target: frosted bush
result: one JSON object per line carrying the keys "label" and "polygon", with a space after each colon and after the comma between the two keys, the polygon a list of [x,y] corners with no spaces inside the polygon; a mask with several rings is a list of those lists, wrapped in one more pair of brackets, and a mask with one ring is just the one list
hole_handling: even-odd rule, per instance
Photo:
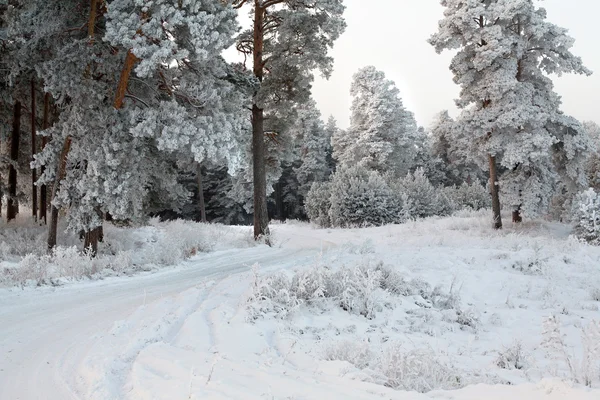
{"label": "frosted bush", "polygon": [[322,227],[329,227],[331,224],[329,213],[331,206],[331,182],[315,182],[311,187],[305,199],[305,207],[307,215],[310,221]]}
{"label": "frosted bush", "polygon": [[502,350],[498,352],[498,356],[495,363],[499,367],[503,369],[512,370],[516,369],[520,370],[527,367],[528,361],[528,357],[525,353],[523,349],[522,343],[519,341],[515,341],[511,346],[507,347]]}
{"label": "frosted bush", "polygon": [[429,295],[428,298],[436,308],[443,309],[441,310],[459,309],[460,301],[460,295],[455,289],[453,282],[448,292],[445,292],[441,286],[436,286],[433,290]]}
{"label": "frosted bush", "polygon": [[466,209],[478,210],[491,207],[491,197],[486,188],[478,183],[468,184],[466,182],[459,186],[453,186],[446,189],[446,193],[451,200],[455,209],[459,210]]}
{"label": "frosted bush", "polygon": [[349,254],[371,254],[375,253],[375,246],[372,239],[368,238],[359,244],[349,242],[342,245]]}
{"label": "frosted bush", "polygon": [[381,310],[381,305],[378,299],[383,296],[381,292],[382,280],[382,274],[379,270],[368,267],[357,267],[355,268],[344,268],[334,273],[329,281],[328,291],[337,301],[342,309],[346,311],[358,314],[370,319],[374,318],[377,312]]}
{"label": "frosted bush", "polygon": [[388,346],[382,353],[378,361],[380,371],[385,377],[385,385],[395,389],[407,391],[416,391],[421,393],[425,393],[434,390],[448,390],[460,388],[463,384],[460,376],[456,374],[456,369],[451,366],[447,365],[439,359],[433,351],[429,350],[416,350],[408,351],[404,350],[400,344],[395,343]]}
{"label": "frosted bush", "polygon": [[391,295],[403,295],[403,293],[412,293],[416,291],[400,287],[406,285],[399,276],[380,266],[362,265],[354,267],[344,267],[334,271],[322,266],[317,266],[305,271],[297,272],[290,278],[283,274],[276,274],[263,277],[259,277],[256,272],[251,294],[248,299],[248,307],[250,320],[266,315],[271,314],[284,319],[301,305],[318,306],[335,305],[350,313],[360,315],[370,319],[374,318],[382,309],[382,305],[387,297]]}
{"label": "frosted bush", "polygon": [[402,199],[403,208],[402,215],[409,215],[412,219],[429,217],[436,215],[449,215],[453,210],[453,205],[451,200],[441,188],[434,187],[428,179],[422,168],[418,168],[414,173],[410,173],[404,178],[396,182],[391,182],[391,184],[397,192],[397,196]]}
{"label": "frosted bush", "polygon": [[199,253],[212,251],[218,239],[217,232],[208,232],[208,228],[200,224],[190,221],[176,220],[165,223],[153,222],[154,226],[159,229],[154,246],[145,261],[149,263],[154,263],[160,265],[173,265],[179,262]]}
{"label": "frosted bush", "polygon": [[358,368],[361,369],[367,368],[373,360],[374,356],[369,347],[368,343],[357,341],[344,340],[328,346],[325,350],[323,359],[329,361],[346,361]]}
{"label": "frosted bush", "polygon": [[418,287],[406,281],[403,276],[389,267],[379,264],[376,268],[381,274],[381,288],[393,294],[403,296],[408,296],[416,294],[420,294]]}
{"label": "frosted bush", "polygon": [[546,319],[543,324],[543,338],[542,346],[546,351],[549,358],[564,362],[569,370],[570,376],[573,381],[591,387],[596,381],[600,381],[600,321],[592,321],[586,326],[581,329],[581,333],[582,353],[578,356],[570,352],[564,339],[564,335],[561,330],[561,324],[557,316],[551,316]]}
{"label": "frosted bush", "polygon": [[80,279],[85,276],[89,277],[96,272],[92,266],[93,259],[86,253],[80,253],[78,249],[74,246],[70,247],[57,247],[53,249],[52,256],[50,261],[56,268],[60,277],[72,277],[76,279]]}
{"label": "frosted bush", "polygon": [[290,290],[299,301],[305,303],[310,303],[319,299],[327,297],[327,291],[326,293],[329,277],[329,272],[323,268],[313,268],[313,269],[296,273],[293,277],[290,284]]}
{"label": "frosted bush", "polygon": [[28,254],[20,261],[18,267],[12,270],[11,280],[23,284],[29,281],[33,281],[36,285],[40,285],[46,283],[48,279],[48,268],[49,256],[44,256],[40,257],[33,254]]}
{"label": "frosted bush", "polygon": [[119,274],[132,270],[133,266],[133,260],[131,251],[121,251],[112,258],[109,263],[109,268],[113,271]]}
{"label": "frosted bush", "polygon": [[392,190],[387,183],[377,172],[368,170],[359,165],[339,170],[332,176],[331,187],[331,206],[329,213],[332,225],[338,227],[369,226],[378,226],[398,221],[401,208],[399,198]]}
{"label": "frosted bush", "polygon": [[289,278],[282,273],[271,275],[260,279],[257,274],[257,265],[253,267],[254,273],[254,281],[251,294],[248,300],[248,310],[250,319],[255,319],[270,314],[274,314],[280,318],[284,318],[302,303],[291,290],[291,282]]}
{"label": "frosted bush", "polygon": [[600,195],[590,188],[586,191],[578,195],[574,203],[573,218],[576,225],[574,230],[575,236],[580,240],[595,245],[600,245]]}

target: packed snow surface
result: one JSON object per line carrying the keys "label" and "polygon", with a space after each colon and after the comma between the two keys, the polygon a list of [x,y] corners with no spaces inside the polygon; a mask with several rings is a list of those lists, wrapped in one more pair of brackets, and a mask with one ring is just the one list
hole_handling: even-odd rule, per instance
{"label": "packed snow surface", "polygon": [[[492,233],[487,214],[480,213],[374,228],[339,230],[316,229],[303,223],[273,225],[275,246],[242,246],[237,235],[237,249],[220,246],[210,253],[195,255],[174,267],[147,273],[35,288],[0,289],[0,400],[35,399],[60,400],[73,399],[318,399],[593,400],[600,399],[599,351],[600,249],[571,240],[567,225],[533,222]],[[236,228],[249,235],[248,228]]]}

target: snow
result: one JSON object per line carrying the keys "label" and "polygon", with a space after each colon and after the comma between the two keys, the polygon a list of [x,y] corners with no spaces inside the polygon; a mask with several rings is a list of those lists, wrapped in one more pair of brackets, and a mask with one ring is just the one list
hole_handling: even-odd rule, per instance
{"label": "snow", "polygon": [[[576,382],[562,357],[551,358],[543,346],[543,326],[548,317],[557,315],[572,364],[581,365],[585,348],[581,330],[599,318],[598,301],[593,295],[600,287],[600,249],[571,240],[568,226],[537,221],[492,233],[486,212],[460,215],[369,229],[316,229],[304,223],[274,224],[275,247],[264,245],[199,254],[173,268],[127,277],[110,277],[103,280],[67,283],[63,286],[0,290],[0,399],[316,399],[390,399],[413,400],[438,399],[591,400],[600,398],[600,372],[596,371],[592,390]],[[277,273],[289,277],[316,272],[382,266],[392,269],[413,286],[427,282],[431,291],[440,284],[438,294],[448,307],[416,294],[397,295],[374,288],[375,315],[371,319],[339,308],[333,300],[324,298],[291,307],[285,316],[269,312],[252,314],[268,308],[261,299],[252,298],[256,285]],[[404,365],[424,367],[423,380],[433,371],[460,377],[459,390],[434,390],[423,393],[395,390],[385,385],[391,365],[410,382],[410,370],[397,370]],[[521,369],[499,368],[498,357],[519,342],[524,363]],[[421,364],[401,364],[397,360],[413,360],[416,353]],[[468,323],[458,323],[459,310]],[[365,350],[361,359],[355,349]]]}

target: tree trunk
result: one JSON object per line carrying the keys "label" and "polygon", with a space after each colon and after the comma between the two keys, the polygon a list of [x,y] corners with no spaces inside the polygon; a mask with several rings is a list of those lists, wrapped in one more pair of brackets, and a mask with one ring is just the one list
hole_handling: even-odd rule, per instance
{"label": "tree trunk", "polygon": [[[47,210],[48,206],[47,201],[47,187],[44,183],[40,188],[40,200],[39,219],[43,224],[47,224]],[[49,93],[45,93],[44,98],[43,121],[43,129],[46,130],[49,128],[49,117],[50,97]],[[42,136],[42,151],[44,150],[48,142],[47,136]],[[46,167],[42,166],[40,172],[43,176]]]}
{"label": "tree trunk", "polygon": [[85,251],[88,251],[91,257],[96,257],[98,249],[98,244],[101,238],[100,237],[102,234],[102,226],[94,228],[90,231],[85,232],[84,237],[84,247]]}
{"label": "tree trunk", "polygon": [[206,211],[204,194],[203,183],[202,172],[202,168],[201,164],[198,164],[197,169],[198,194],[199,206],[200,210],[201,220],[202,224],[207,222],[206,217]]}
{"label": "tree trunk", "polygon": [[17,190],[17,170],[12,163],[16,164],[18,163],[20,136],[20,125],[22,105],[19,101],[16,101],[13,110],[13,127],[11,139],[11,149],[10,154],[12,162],[9,168],[9,175],[8,179],[9,189],[7,205],[7,222],[15,219],[18,213]]}
{"label": "tree trunk", "polygon": [[124,67],[121,73],[117,88],[114,104],[114,108],[118,110],[122,108],[124,99],[127,89],[130,76],[133,68],[135,64],[138,60],[131,50],[128,52],[125,60]]}
{"label": "tree trunk", "polygon": [[266,187],[265,146],[264,140],[263,127],[264,116],[263,110],[259,109],[256,105],[253,105],[253,116],[252,120],[253,130],[253,169],[254,191],[254,232],[255,240],[269,235]]}
{"label": "tree trunk", "polygon": [[[71,144],[71,137],[67,136],[58,162],[55,180],[52,192],[52,199],[54,199],[58,192],[60,185],[66,174],[67,160]],[[57,240],[58,216],[59,210],[53,203],[51,206],[51,213],[48,236],[48,249],[51,250],[56,246]]]}
{"label": "tree trunk", "polygon": [[[33,162],[35,158],[36,150],[36,103],[35,82],[33,78],[31,81],[31,152],[32,156],[31,161]],[[37,220],[38,210],[38,192],[36,184],[37,178],[37,169],[33,167],[31,172],[32,176],[32,215],[35,222]]]}
{"label": "tree trunk", "polygon": [[489,160],[490,188],[492,199],[493,221],[493,229],[502,229],[501,209],[499,197],[499,187],[497,173],[496,160],[494,156],[488,154]]}
{"label": "tree trunk", "polygon": [[512,215],[512,222],[515,223],[522,223],[522,218],[520,210],[520,207],[519,207],[515,210],[513,210]]}
{"label": "tree trunk", "polygon": [[[255,240],[263,237],[267,240],[267,244],[270,244],[268,238],[269,233],[266,188],[265,144],[264,137],[264,110],[257,105],[257,97],[258,93],[255,93],[254,102],[252,109],[252,131],[253,173],[254,199],[254,234]],[[255,8],[253,45],[253,70],[254,74],[261,83],[263,79],[264,69],[263,57],[264,23],[265,9],[256,1]]]}

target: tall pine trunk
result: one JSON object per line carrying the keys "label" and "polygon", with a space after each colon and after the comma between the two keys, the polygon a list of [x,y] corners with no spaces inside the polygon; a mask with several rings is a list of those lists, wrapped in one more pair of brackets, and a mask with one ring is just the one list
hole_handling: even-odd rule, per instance
{"label": "tall pine trunk", "polygon": [[98,247],[98,243],[101,241],[102,231],[101,227],[98,227],[84,233],[84,249],[89,252],[89,254],[93,257],[97,256]]}
{"label": "tall pine trunk", "polygon": [[502,229],[501,208],[499,197],[499,185],[498,181],[496,160],[494,156],[488,154],[489,160],[489,164],[490,186],[492,201],[493,221],[493,229]]}
{"label": "tall pine trunk", "polygon": [[[266,188],[265,144],[264,135],[264,110],[257,105],[258,93],[255,93],[252,110],[252,150],[253,156],[254,216],[254,234],[255,240],[264,237],[268,240],[269,233]],[[261,6],[260,2],[256,1],[255,6],[253,46],[253,72],[257,79],[262,82],[264,74],[263,47],[264,47],[264,25],[265,9]]]}
{"label": "tall pine trunk", "polygon": [[[35,159],[36,149],[36,103],[35,82],[33,78],[31,81],[31,155],[32,155],[31,159],[32,163]],[[32,182],[32,215],[35,222],[37,220],[38,208],[38,193],[36,184],[37,178],[37,169],[33,167],[31,172]]]}
{"label": "tall pine trunk", "polygon": [[198,164],[197,169],[198,194],[199,206],[200,210],[201,220],[202,224],[207,222],[206,217],[206,210],[204,193],[203,182],[202,172],[202,168],[201,164]]}
{"label": "tall pine trunk", "polygon": [[22,106],[20,101],[15,101],[13,112],[13,128],[11,138],[10,155],[12,163],[9,168],[9,175],[8,180],[9,190],[7,204],[7,222],[15,219],[18,213],[17,190],[17,170],[15,166],[18,164],[20,133],[20,127]]}
{"label": "tall pine trunk", "polygon": [[[67,161],[70,150],[71,142],[71,137],[67,135],[58,161],[56,174],[52,192],[52,199],[54,199],[58,192],[60,185],[66,174]],[[51,206],[51,212],[48,235],[48,249],[51,250],[56,246],[57,240],[57,233],[59,209],[53,203]]]}
{"label": "tall pine trunk", "polygon": [[[40,200],[39,219],[43,224],[47,224],[47,210],[48,206],[47,201],[47,187],[44,183],[40,188]],[[45,93],[44,97],[43,120],[43,130],[47,130],[49,127],[49,117],[50,97],[49,93]],[[42,136],[42,151],[44,150],[48,142],[47,136]],[[40,170],[40,174],[43,175],[45,171],[45,167],[43,165]]]}

